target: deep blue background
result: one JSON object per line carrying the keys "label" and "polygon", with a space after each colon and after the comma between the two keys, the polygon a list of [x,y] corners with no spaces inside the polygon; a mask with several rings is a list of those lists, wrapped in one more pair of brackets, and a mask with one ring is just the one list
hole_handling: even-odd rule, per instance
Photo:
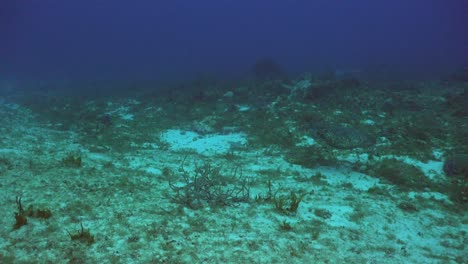
{"label": "deep blue background", "polygon": [[235,77],[248,73],[251,66],[258,57],[271,56],[292,73],[309,70],[367,70],[384,66],[400,72],[414,74],[438,74],[466,66],[468,55],[468,6],[466,0],[315,0],[166,0],[96,0],[92,1],[34,0],[0,0],[0,78],[73,79],[181,79],[192,78],[200,74]]}

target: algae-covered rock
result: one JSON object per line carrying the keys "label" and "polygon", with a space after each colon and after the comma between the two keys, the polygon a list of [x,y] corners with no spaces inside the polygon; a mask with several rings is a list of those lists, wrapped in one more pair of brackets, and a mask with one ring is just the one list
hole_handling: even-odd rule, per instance
{"label": "algae-covered rock", "polygon": [[404,190],[423,190],[427,188],[433,187],[433,184],[429,178],[424,174],[422,170],[412,165],[396,159],[392,158],[387,158],[389,159],[384,159],[372,165],[371,169],[369,172],[370,175],[383,179],[396,186]]}
{"label": "algae-covered rock", "polygon": [[339,125],[329,125],[318,129],[317,134],[318,136],[331,146],[340,149],[351,149],[360,147],[362,148],[371,146],[375,143],[375,139],[366,133],[356,128]]}
{"label": "algae-covered rock", "polygon": [[451,156],[450,156],[446,159],[444,164],[443,169],[446,175],[446,176],[453,177],[458,177],[466,179],[468,179],[468,154],[455,154]]}

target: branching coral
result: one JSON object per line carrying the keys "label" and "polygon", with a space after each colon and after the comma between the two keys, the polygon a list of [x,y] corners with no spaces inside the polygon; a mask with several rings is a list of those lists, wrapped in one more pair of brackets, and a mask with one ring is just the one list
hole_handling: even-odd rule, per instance
{"label": "branching coral", "polygon": [[192,173],[188,171],[181,166],[180,172],[181,184],[169,183],[170,188],[176,193],[172,198],[175,202],[193,209],[197,209],[209,206],[225,206],[241,202],[247,202],[250,198],[250,178],[243,177],[241,168],[235,168],[229,177],[221,174],[221,167],[217,167],[205,162],[201,167],[197,165]]}

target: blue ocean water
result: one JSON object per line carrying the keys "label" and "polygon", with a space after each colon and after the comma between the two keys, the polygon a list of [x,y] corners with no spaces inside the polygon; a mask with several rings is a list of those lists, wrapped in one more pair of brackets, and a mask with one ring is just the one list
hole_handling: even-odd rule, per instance
{"label": "blue ocean water", "polygon": [[116,79],[149,79],[153,80],[189,78],[203,74],[231,77],[244,76],[259,57],[272,57],[283,65],[291,73],[322,70],[352,70],[371,71],[378,67],[388,71],[409,76],[447,73],[466,66],[467,54],[467,3],[462,0],[440,1],[435,0],[395,1],[301,1],[189,1],[179,0],[166,2],[144,0],[130,3],[126,1],[26,1],[2,1],[0,12],[0,32],[2,39],[0,48],[2,76],[10,78],[69,79],[77,78]]}
{"label": "blue ocean water", "polygon": [[128,1],[0,0],[0,263],[412,263],[467,263],[468,217],[468,4],[466,0],[348,1],[329,0],[249,1],[216,0]]}

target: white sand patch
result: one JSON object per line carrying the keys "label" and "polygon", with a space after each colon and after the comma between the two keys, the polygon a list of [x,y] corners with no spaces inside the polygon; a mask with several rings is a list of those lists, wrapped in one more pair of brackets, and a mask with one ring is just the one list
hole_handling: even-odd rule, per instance
{"label": "white sand patch", "polygon": [[145,172],[150,173],[148,174],[161,175],[162,173],[162,171],[160,169],[152,167],[147,167],[145,170]]}
{"label": "white sand patch", "polygon": [[19,154],[23,152],[21,151],[16,149],[12,149],[2,148],[0,150],[0,154]]}
{"label": "white sand patch", "polygon": [[86,156],[87,156],[88,159],[99,162],[111,162],[112,160],[113,159],[109,156],[101,153],[88,152]]}
{"label": "white sand patch", "polygon": [[250,110],[251,108],[250,106],[246,105],[236,105],[238,109],[239,112],[245,112]]}
{"label": "white sand patch", "polygon": [[235,133],[223,135],[217,134],[210,134],[202,136],[192,131],[172,130],[167,130],[161,134],[161,140],[169,144],[170,145],[170,149],[174,151],[191,150],[203,155],[210,155],[223,154],[228,152],[232,146],[245,145],[247,142],[246,135],[242,133]]}
{"label": "white sand patch", "polygon": [[367,120],[363,120],[362,119],[361,124],[370,125],[375,125],[375,121],[370,119],[365,119]]}
{"label": "white sand patch", "polygon": [[354,210],[353,208],[349,206],[345,206],[335,205],[331,204],[333,205],[319,207],[320,209],[324,209],[329,211],[330,212],[332,216],[328,219],[327,220],[327,224],[334,227],[335,227],[358,228],[359,226],[355,223],[351,222],[347,219],[347,215],[351,214]]}

